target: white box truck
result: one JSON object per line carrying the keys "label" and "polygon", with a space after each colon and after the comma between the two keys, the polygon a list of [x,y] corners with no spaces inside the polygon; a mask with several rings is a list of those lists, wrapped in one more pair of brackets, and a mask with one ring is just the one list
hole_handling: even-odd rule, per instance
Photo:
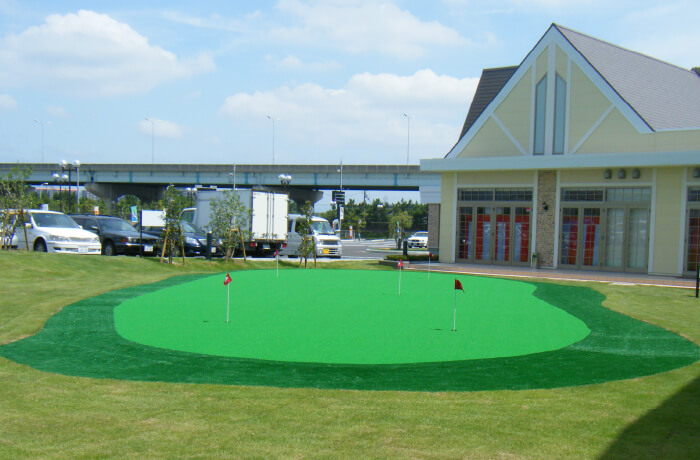
{"label": "white box truck", "polygon": [[[288,194],[279,192],[244,189],[237,189],[236,192],[239,196],[243,204],[253,211],[247,226],[243,230],[251,231],[251,237],[248,241],[244,242],[247,253],[253,253],[259,255],[271,255],[285,244],[287,233],[288,203]],[[201,189],[196,192],[195,208],[186,208],[182,214],[182,219],[192,223],[201,228],[208,230],[211,213],[211,202],[216,199],[221,199],[224,189],[215,190]]]}

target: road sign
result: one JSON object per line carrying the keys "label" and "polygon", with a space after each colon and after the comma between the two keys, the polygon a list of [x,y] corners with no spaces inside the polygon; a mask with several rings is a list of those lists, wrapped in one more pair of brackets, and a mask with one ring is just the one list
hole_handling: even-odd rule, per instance
{"label": "road sign", "polygon": [[343,191],[335,191],[335,189],[332,193],[332,198],[335,203],[341,206],[345,204],[345,192]]}

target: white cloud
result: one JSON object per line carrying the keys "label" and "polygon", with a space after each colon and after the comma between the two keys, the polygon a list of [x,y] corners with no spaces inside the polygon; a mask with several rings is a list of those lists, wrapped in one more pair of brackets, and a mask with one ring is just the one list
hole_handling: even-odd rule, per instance
{"label": "white cloud", "polygon": [[340,1],[332,2],[318,1],[304,2],[297,0],[280,0],[276,6],[282,14],[291,16],[301,24],[290,27],[274,29],[268,32],[273,39],[278,40],[337,47],[354,54],[373,52],[400,58],[417,58],[425,55],[429,46],[462,45],[470,43],[456,31],[435,21],[422,21],[408,11],[402,10],[395,4],[388,2],[362,2]]}
{"label": "white cloud", "polygon": [[[296,145],[291,150],[328,152],[342,149],[355,151],[352,162],[389,163],[405,161],[407,122],[404,113],[411,114],[411,146],[413,162],[420,157],[434,157],[444,155],[456,140],[479,78],[458,78],[436,75],[432,70],[421,70],[410,76],[401,76],[390,74],[358,74],[352,77],[343,88],[329,89],[310,83],[251,93],[237,93],[227,98],[220,109],[220,115],[234,117],[240,125],[249,126],[261,125],[266,115],[272,114],[282,119],[277,125],[279,131],[285,130],[286,142]],[[305,155],[283,160],[307,163],[315,159]],[[376,146],[387,152],[387,157],[376,158]]]}
{"label": "white cloud", "polygon": [[152,118],[140,120],[139,129],[142,133],[155,136],[155,137],[171,139],[179,139],[183,137],[183,128],[174,122]]}
{"label": "white cloud", "polygon": [[51,15],[47,17],[44,24],[31,27],[18,34],[7,35],[0,42],[0,83],[13,86],[28,86],[61,91],[86,96],[111,96],[144,92],[166,81],[214,70],[214,63],[208,55],[201,55],[191,59],[182,59],[160,47],[149,44],[148,39],[135,31],[128,25],[117,21],[107,15],[81,10],[77,14]]}
{"label": "white cloud", "polygon": [[294,55],[288,55],[281,59],[280,59],[273,55],[267,55],[266,59],[274,63],[278,67],[285,70],[298,72],[307,70],[310,71],[326,71],[340,68],[340,64],[335,61],[315,61],[307,62]]}
{"label": "white cloud", "polygon": [[2,111],[6,111],[13,110],[17,108],[17,103],[15,99],[11,96],[7,94],[0,94],[0,110]]}
{"label": "white cloud", "polygon": [[65,118],[69,117],[69,115],[66,109],[62,107],[58,106],[50,106],[46,108],[46,113],[51,116],[55,118]]}

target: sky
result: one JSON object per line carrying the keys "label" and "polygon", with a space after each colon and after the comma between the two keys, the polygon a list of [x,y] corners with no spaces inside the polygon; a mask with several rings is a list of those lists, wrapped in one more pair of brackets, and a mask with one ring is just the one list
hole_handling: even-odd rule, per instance
{"label": "sky", "polygon": [[88,163],[339,164],[418,164],[420,159],[443,157],[457,140],[482,69],[519,64],[553,22],[609,42],[687,68],[700,65],[699,1],[691,0],[646,1],[610,0],[374,0],[180,1],[38,1],[0,0],[0,162],[52,163],[64,160]]}

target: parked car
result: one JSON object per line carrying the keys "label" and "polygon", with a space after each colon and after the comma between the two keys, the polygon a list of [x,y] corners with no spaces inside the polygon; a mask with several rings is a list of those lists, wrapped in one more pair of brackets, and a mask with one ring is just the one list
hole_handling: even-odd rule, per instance
{"label": "parked car", "polygon": [[420,231],[415,233],[407,239],[407,244],[408,248],[415,248],[413,247],[422,248],[427,248],[428,242],[428,231]]}
{"label": "parked car", "polygon": [[[6,228],[2,229],[1,225],[5,220],[6,210],[0,210],[0,230],[5,230],[0,232],[0,234],[4,235],[3,239],[4,240],[0,242],[3,248],[17,249],[18,243],[17,237],[13,230],[12,225],[13,223],[11,219],[7,224]],[[13,211],[10,211],[10,216],[12,216]]]}
{"label": "parked car", "polygon": [[[84,230],[68,216],[59,212],[39,210],[29,210],[25,213],[24,222],[19,222],[26,227],[28,246],[35,251],[46,252],[99,255],[101,251],[101,244],[98,236],[88,231]],[[17,236],[19,248],[25,248],[25,230],[17,224],[15,234]]]}
{"label": "parked car", "polygon": [[142,238],[139,232],[129,223],[125,220],[117,217],[88,215],[71,215],[71,218],[85,229],[98,235],[102,246],[102,254],[109,256],[120,254],[133,255],[139,255],[142,247],[143,255],[154,255],[160,245],[160,240],[158,236],[145,232]]}
{"label": "parked car", "polygon": [[[186,257],[198,256],[202,256],[206,255],[206,249],[207,239],[206,232],[193,224],[185,221],[181,221],[184,239],[184,249]],[[158,235],[162,238],[164,235],[164,226],[144,226],[143,230],[148,233]],[[210,250],[212,255],[217,256],[221,256],[222,252],[220,251],[218,241],[213,241]],[[138,232],[139,228],[138,223],[135,227]]]}
{"label": "parked car", "polygon": [[[314,239],[316,250],[316,255],[319,257],[327,256],[325,257],[342,258],[342,246],[340,238],[336,235],[330,223],[324,218],[313,216],[311,224],[311,233]],[[302,217],[300,214],[290,214],[288,217],[288,227],[287,242],[280,251],[280,255],[286,255],[289,257],[298,257],[300,246],[302,242],[302,237],[298,232],[298,223]]]}

